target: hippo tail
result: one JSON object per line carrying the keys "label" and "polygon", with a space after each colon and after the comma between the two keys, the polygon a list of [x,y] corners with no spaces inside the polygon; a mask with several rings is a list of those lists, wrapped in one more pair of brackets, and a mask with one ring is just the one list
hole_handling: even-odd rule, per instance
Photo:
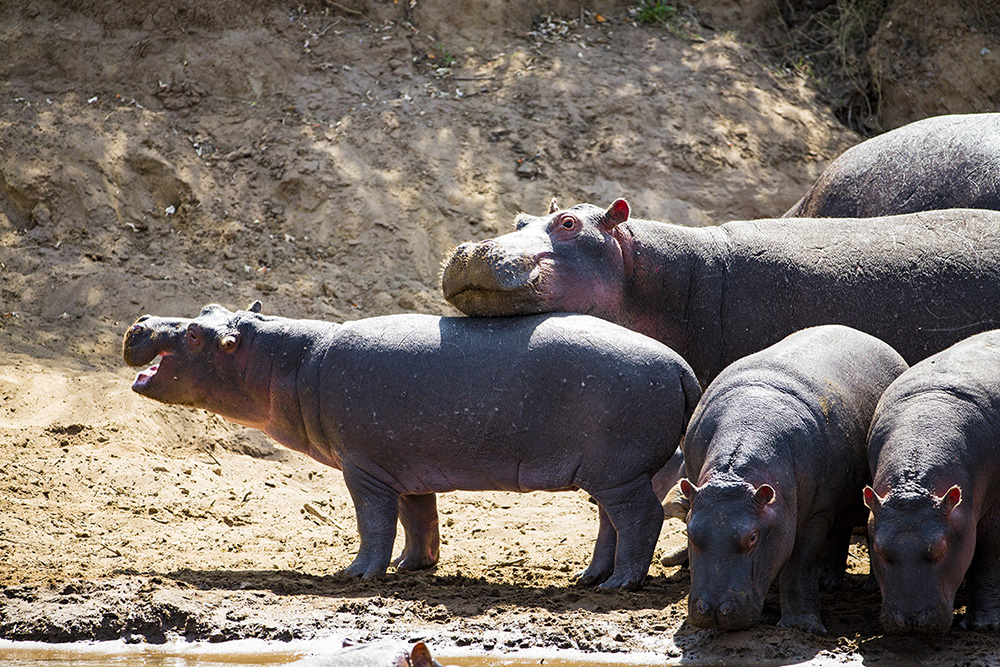
{"label": "hippo tail", "polygon": [[682,429],[682,435],[686,432],[688,424],[701,397],[702,393],[701,386],[694,373],[690,368],[684,368],[681,374],[681,386],[685,399],[684,421]]}

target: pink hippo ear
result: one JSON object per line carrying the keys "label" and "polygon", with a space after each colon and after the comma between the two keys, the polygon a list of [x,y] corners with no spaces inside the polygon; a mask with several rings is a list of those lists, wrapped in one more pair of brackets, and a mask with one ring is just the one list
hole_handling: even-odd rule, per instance
{"label": "pink hippo ear", "polygon": [[628,220],[630,213],[630,208],[628,202],[623,199],[617,199],[608,208],[601,223],[602,228],[607,231]]}
{"label": "pink hippo ear", "polygon": [[871,486],[865,486],[863,493],[864,504],[873,512],[876,512],[884,499],[884,497],[880,498]]}
{"label": "pink hippo ear", "polygon": [[411,667],[433,667],[436,663],[433,659],[429,650],[423,642],[418,642],[412,649],[409,663]]}
{"label": "pink hippo ear", "polygon": [[962,501],[962,493],[960,488],[958,485],[954,485],[941,497],[936,499],[936,501],[946,516],[950,514]]}
{"label": "pink hippo ear", "polygon": [[757,487],[753,495],[753,502],[760,507],[764,507],[773,502],[775,495],[774,488],[765,483]]}
{"label": "pink hippo ear", "polygon": [[553,197],[550,202],[548,211],[548,215],[556,212],[560,209],[557,198]]}
{"label": "pink hippo ear", "polygon": [[688,500],[689,502],[693,500],[698,491],[697,487],[686,478],[681,478],[678,482],[681,492]]}

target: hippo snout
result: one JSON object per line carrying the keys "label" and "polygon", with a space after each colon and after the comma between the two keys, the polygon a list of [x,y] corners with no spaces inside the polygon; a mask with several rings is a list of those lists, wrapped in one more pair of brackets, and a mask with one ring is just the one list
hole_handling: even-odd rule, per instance
{"label": "hippo snout", "polygon": [[446,299],[469,316],[492,316],[509,314],[514,303],[519,313],[542,312],[543,308],[539,304],[539,289],[541,281],[541,269],[535,254],[510,250],[494,238],[476,242],[467,242],[457,246],[444,264],[442,272],[442,289]]}
{"label": "hippo snout", "polygon": [[735,630],[751,627],[756,622],[760,612],[749,600],[737,600],[735,594],[726,596],[719,601],[715,602],[704,597],[698,597],[689,606],[689,615],[688,619],[691,624],[701,628]]}
{"label": "hippo snout", "polygon": [[909,611],[897,609],[882,610],[881,622],[885,631],[890,634],[942,634],[948,631],[952,625],[953,615],[950,609],[925,609],[918,611]]}
{"label": "hippo snout", "polygon": [[163,352],[178,329],[179,325],[175,325],[148,315],[143,315],[126,331],[123,340],[122,352],[125,363],[131,366],[143,366],[149,363],[158,355]]}

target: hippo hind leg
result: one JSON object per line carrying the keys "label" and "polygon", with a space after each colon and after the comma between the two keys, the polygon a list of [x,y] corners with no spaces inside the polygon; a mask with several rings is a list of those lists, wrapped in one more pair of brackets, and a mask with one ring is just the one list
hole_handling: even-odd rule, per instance
{"label": "hippo hind leg", "polygon": [[399,498],[399,517],[405,536],[405,544],[402,554],[392,562],[400,570],[414,570],[428,568],[436,565],[439,555],[439,537],[438,516],[436,506],[436,495],[432,493],[419,495],[404,495]]}
{"label": "hippo hind leg", "polygon": [[343,469],[344,480],[355,506],[360,542],[359,552],[352,563],[340,573],[348,576],[369,579],[382,576],[390,563],[397,525],[399,494],[395,491],[359,468],[345,463]]}
{"label": "hippo hind leg", "polygon": [[643,476],[617,488],[591,492],[612,525],[616,536],[613,573],[598,587],[607,590],[636,590],[642,586],[648,571],[663,522],[663,509],[654,492],[648,476]]}
{"label": "hippo hind leg", "polygon": [[617,535],[614,527],[603,506],[599,505],[599,529],[592,559],[590,565],[583,571],[576,575],[577,584],[588,586],[602,583],[610,577],[614,569],[615,554],[617,541]]}

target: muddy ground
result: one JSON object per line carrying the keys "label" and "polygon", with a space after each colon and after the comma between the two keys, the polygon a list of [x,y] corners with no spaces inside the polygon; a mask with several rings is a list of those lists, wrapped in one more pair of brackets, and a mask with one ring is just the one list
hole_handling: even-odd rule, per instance
{"label": "muddy ground", "polygon": [[[281,448],[262,436],[205,413],[146,402],[128,390],[134,373],[120,361],[120,335],[140,313],[192,316],[208,301],[241,308],[260,298],[267,313],[338,320],[401,312],[455,313],[439,296],[437,267],[451,245],[507,230],[516,211],[541,212],[553,194],[567,204],[627,197],[636,215],[694,225],[782,214],[832,158],[861,139],[835,119],[816,79],[781,63],[734,31],[686,12],[665,26],[636,24],[629,2],[523,2],[217,2],[92,0],[71,11],[55,0],[5,4],[0,17],[0,446],[0,638],[63,641],[340,637],[357,643],[388,637],[499,652],[538,646],[606,654],[653,651],[663,659],[734,662],[763,659],[871,662],[916,656],[925,664],[986,664],[1000,657],[1000,638],[958,631],[936,639],[893,639],[878,633],[878,596],[861,590],[867,570],[863,546],[855,545],[844,590],[822,596],[829,637],[776,628],[777,599],[769,598],[760,628],[726,635],[685,625],[687,570],[654,564],[641,593],[601,593],[574,587],[572,574],[586,566],[596,531],[596,511],[582,494],[455,493],[441,497],[442,559],[437,569],[359,583],[336,576],[358,547],[353,512],[339,472]],[[681,524],[666,523],[657,555],[684,539]]]}

